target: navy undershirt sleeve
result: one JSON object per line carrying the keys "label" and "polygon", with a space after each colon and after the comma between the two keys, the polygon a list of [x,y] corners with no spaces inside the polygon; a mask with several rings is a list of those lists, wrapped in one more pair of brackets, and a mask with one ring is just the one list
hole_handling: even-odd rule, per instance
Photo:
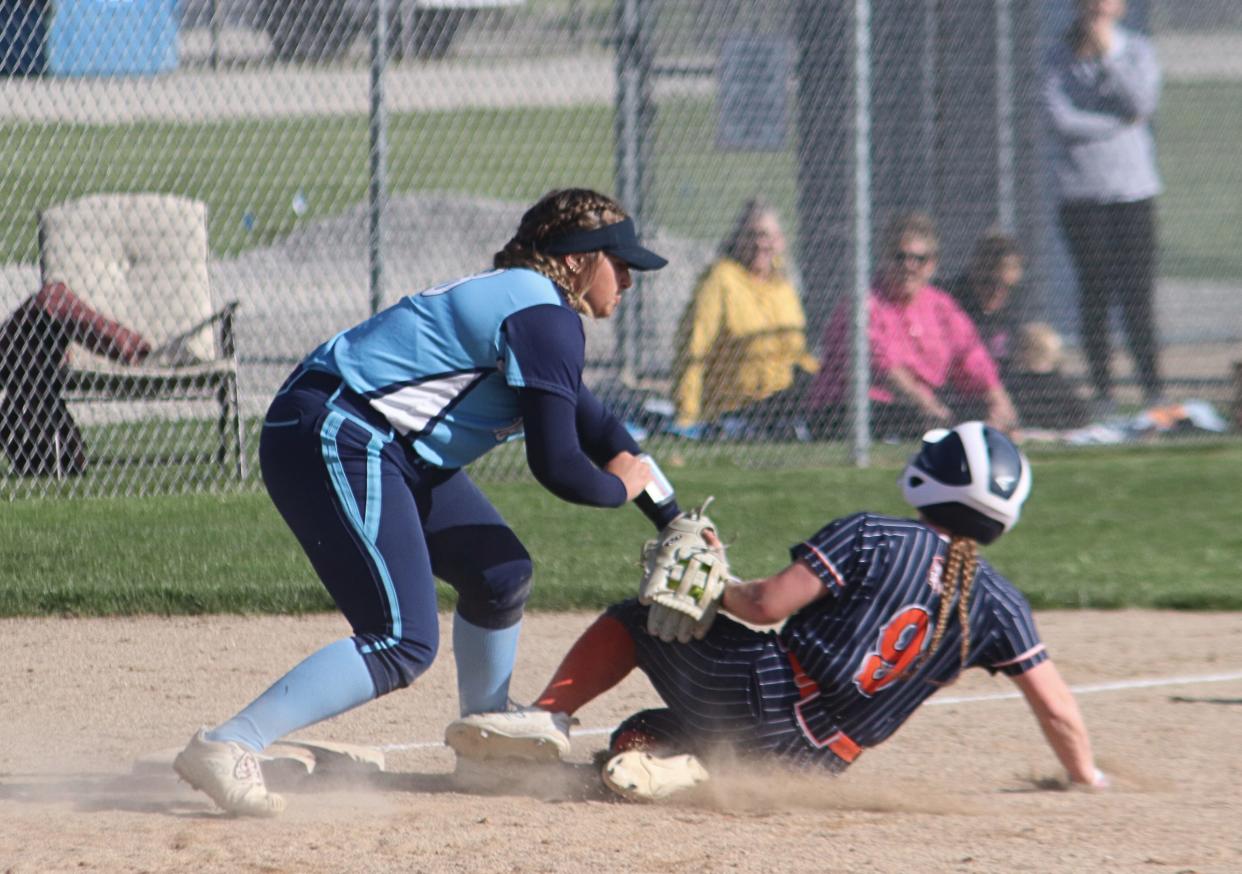
{"label": "navy undershirt sleeve", "polygon": [[597,465],[602,466],[623,450],[638,455],[642,450],[618,418],[609,411],[585,385],[580,385],[577,398],[576,417],[576,429],[583,448]]}
{"label": "navy undershirt sleeve", "polygon": [[538,482],[559,498],[573,503],[604,507],[618,507],[626,503],[626,489],[621,479],[598,468],[580,446],[575,424],[575,404],[558,394],[538,389],[520,389],[518,393],[519,408],[524,422],[527,460],[531,470]]}
{"label": "navy undershirt sleeve", "polygon": [[[603,405],[585,385],[581,385],[578,394],[576,423],[578,436],[583,448],[591,459],[601,467],[620,452],[625,451],[637,455],[642,451],[621,421]],[[645,493],[641,493],[633,502],[650,520],[660,530],[681,512],[675,498],[658,505]]]}
{"label": "navy undershirt sleeve", "polygon": [[[569,502],[592,506],[615,507],[625,503],[625,488],[620,478],[599,469],[621,451],[642,452],[621,422],[583,385],[581,376],[585,361],[585,340],[579,315],[562,306],[541,305],[517,311],[504,321],[501,331],[511,367],[505,378],[518,390],[519,407],[524,423],[528,464],[537,480],[552,493]],[[680,512],[675,499],[658,506],[643,493],[634,502],[657,528],[662,528]]]}
{"label": "navy undershirt sleeve", "polygon": [[506,358],[506,381],[516,389],[537,389],[559,395],[568,401],[572,408],[577,400],[585,358],[585,339],[580,316],[563,306],[543,304],[519,310],[507,317],[501,325],[502,351]]}

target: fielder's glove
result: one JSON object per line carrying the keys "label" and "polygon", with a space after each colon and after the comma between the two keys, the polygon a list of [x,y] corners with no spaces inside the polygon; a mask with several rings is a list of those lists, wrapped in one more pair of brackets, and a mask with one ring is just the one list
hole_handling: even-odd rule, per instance
{"label": "fielder's glove", "polygon": [[647,628],[649,633],[666,642],[678,641],[684,643],[705,637],[714,620],[726,585],[732,579],[722,546],[712,546],[704,535],[709,530],[715,533],[715,525],[704,513],[713,498],[709,498],[702,506],[674,518],[660,533],[658,538],[647,542],[643,549],[643,578],[640,585],[639,602],[650,607]]}

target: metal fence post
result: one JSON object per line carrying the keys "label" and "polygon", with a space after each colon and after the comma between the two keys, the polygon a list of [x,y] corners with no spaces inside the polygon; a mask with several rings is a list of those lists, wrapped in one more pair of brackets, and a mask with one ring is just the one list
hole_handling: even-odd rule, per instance
{"label": "metal fence post", "polygon": [[799,15],[797,78],[799,141],[797,191],[800,226],[800,257],[805,285],[817,292],[806,300],[809,330],[817,337],[836,306],[848,305],[855,320],[850,363],[855,370],[848,399],[851,407],[854,459],[862,467],[869,462],[869,402],[866,388],[857,388],[870,369],[866,324],[866,299],[870,276],[871,176],[871,109],[870,2],[859,0],[850,5],[804,0]]}
{"label": "metal fence post", "polygon": [[220,44],[221,30],[219,18],[218,0],[209,0],[208,8],[210,41],[209,58],[210,68],[214,71],[220,69]]}
{"label": "metal fence post", "polygon": [[[648,28],[649,3],[644,0],[619,0],[617,8],[618,33],[616,115],[615,127],[617,192],[622,204],[633,215],[641,230],[650,231],[644,220],[647,212],[646,195],[650,185],[651,124],[654,111],[651,96],[651,57]],[[622,374],[629,378],[638,373],[642,318],[641,293],[631,295],[631,304],[623,309],[617,327],[617,346]],[[639,272],[634,278],[637,293],[642,291],[643,276]]]}
{"label": "metal fence post", "polygon": [[1012,0],[996,0],[996,97],[997,119],[997,218],[1000,228],[1007,233],[1014,233],[1017,222],[1017,210],[1015,198],[1016,148],[1014,124],[1014,23],[1012,11]]}
{"label": "metal fence post", "polygon": [[374,314],[382,307],[384,298],[383,237],[384,215],[388,199],[387,176],[387,109],[383,87],[388,48],[387,28],[388,22],[388,0],[373,0],[371,16],[370,110],[369,115],[370,146],[369,207],[369,265],[370,312]]}
{"label": "metal fence post", "polygon": [[855,260],[854,264],[852,408],[854,421],[852,455],[856,466],[867,467],[870,460],[869,396],[870,380],[869,318],[868,301],[870,283],[872,202],[871,155],[871,0],[855,0],[855,125]]}

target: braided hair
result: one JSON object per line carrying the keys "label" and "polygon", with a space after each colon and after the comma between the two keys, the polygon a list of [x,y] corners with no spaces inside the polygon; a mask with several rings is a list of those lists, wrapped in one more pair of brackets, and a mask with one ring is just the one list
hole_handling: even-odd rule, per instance
{"label": "braided hair", "polygon": [[581,188],[567,188],[550,191],[524,213],[514,236],[493,257],[493,266],[498,269],[509,268],[526,268],[544,275],[560,287],[568,304],[579,313],[590,314],[582,300],[582,295],[590,281],[590,274],[584,277],[570,268],[564,256],[550,255],[540,250],[541,243],[572,230],[592,230],[624,220],[628,215],[616,200],[597,191]]}
{"label": "braided hair", "polygon": [[954,535],[950,542],[946,564],[941,580],[942,586],[936,624],[930,644],[919,662],[922,666],[936,652],[947,629],[955,597],[957,598],[957,613],[961,630],[960,665],[964,668],[968,657],[970,645],[969,602],[978,564],[978,543],[972,538]]}

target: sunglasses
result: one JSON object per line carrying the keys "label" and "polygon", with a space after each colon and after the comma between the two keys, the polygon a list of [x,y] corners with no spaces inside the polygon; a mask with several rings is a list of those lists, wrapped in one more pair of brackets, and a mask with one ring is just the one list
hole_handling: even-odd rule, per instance
{"label": "sunglasses", "polygon": [[934,256],[930,253],[926,253],[903,251],[896,251],[893,256],[893,262],[900,264],[909,263],[918,266],[923,266],[930,262]]}

